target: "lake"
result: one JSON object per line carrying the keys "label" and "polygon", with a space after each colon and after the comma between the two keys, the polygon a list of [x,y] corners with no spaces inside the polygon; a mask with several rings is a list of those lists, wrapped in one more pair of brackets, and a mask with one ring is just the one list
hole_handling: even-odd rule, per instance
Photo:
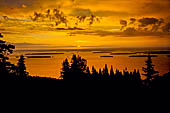
{"label": "lake", "polygon": [[[21,55],[22,54],[26,57],[25,62],[28,71],[30,75],[35,76],[45,77],[58,78],[60,77],[60,72],[62,67],[62,63],[67,57],[69,61],[69,63],[71,59],[73,54],[79,55],[87,60],[87,64],[90,68],[91,69],[93,65],[94,65],[97,70],[99,70],[99,68],[104,68],[105,64],[107,63],[109,70],[112,64],[114,71],[117,69],[121,71],[126,68],[130,71],[132,71],[135,69],[139,69],[141,74],[143,73],[142,71],[142,67],[145,67],[145,62],[147,59],[147,57],[140,57],[140,55],[145,55],[147,54],[143,52],[148,50],[138,49],[140,50],[132,49],[134,50],[124,49],[119,50],[111,49],[106,50],[98,49],[90,50],[86,49],[88,50],[29,50],[15,51],[14,54],[10,55],[10,60],[11,62],[16,64],[18,59],[17,56]],[[155,70],[159,71],[160,75],[164,74],[170,71],[170,57],[167,56],[170,54],[164,53],[160,53],[162,54],[157,53],[159,54],[153,54],[157,56],[158,57],[152,57],[153,64],[155,65]],[[134,57],[129,57],[129,56],[133,56]]]}

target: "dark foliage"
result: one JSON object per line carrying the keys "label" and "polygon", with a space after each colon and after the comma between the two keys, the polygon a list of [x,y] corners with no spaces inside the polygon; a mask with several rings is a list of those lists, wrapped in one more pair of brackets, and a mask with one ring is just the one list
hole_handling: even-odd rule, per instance
{"label": "dark foliage", "polygon": [[28,72],[26,72],[25,60],[24,62],[25,59],[23,55],[21,55],[19,60],[18,61],[16,72],[16,75],[20,77],[24,77],[28,76]]}
{"label": "dark foliage", "polygon": [[3,41],[3,35],[0,34],[0,72],[1,78],[5,78],[4,77],[6,74],[6,78],[10,76],[8,75],[13,75],[15,73],[16,69],[16,67],[8,61],[10,59],[7,57],[8,55],[13,53],[13,49],[15,49],[15,46],[10,44],[7,44],[6,41]]}
{"label": "dark foliage", "polygon": [[167,23],[164,27],[163,25],[162,31],[165,32],[170,32],[170,23]]}
{"label": "dark foliage", "polygon": [[84,59],[83,59],[79,56],[73,55],[72,59],[71,60],[71,66],[69,63],[67,59],[63,62],[63,66],[61,74],[61,77],[65,80],[75,80],[86,79],[86,74],[89,73],[87,69],[87,64],[86,66],[87,61]]}
{"label": "dark foliage", "polygon": [[[42,112],[67,112],[65,113],[74,112],[72,113],[85,112],[100,112],[104,113],[109,112],[119,112],[117,113],[126,112],[132,112],[136,113],[145,112],[152,112],[156,113],[161,112],[167,112],[169,109],[169,96],[170,76],[170,72],[162,76],[156,75],[158,73],[154,69],[150,55],[148,55],[148,59],[146,62],[147,67],[143,69],[147,78],[149,86],[145,84],[145,80],[141,80],[140,71],[135,69],[133,72],[129,72],[126,67],[121,73],[117,68],[114,73],[112,65],[109,71],[106,63],[104,68],[97,71],[93,65],[91,72],[87,65],[87,61],[79,56],[73,55],[70,63],[69,64],[68,59],[64,60],[62,69],[61,76],[63,80],[48,78],[39,77],[35,77],[29,76],[26,71],[26,67],[24,63],[24,56],[20,56],[17,67],[8,61],[8,54],[12,53],[14,46],[7,43],[1,39],[0,41],[0,93],[1,91],[0,100],[1,105],[0,108],[0,113],[2,109],[6,111],[12,110],[12,112]],[[0,36],[2,38],[1,33]]]}
{"label": "dark foliage", "polygon": [[150,85],[150,83],[154,77],[155,76],[157,75],[158,76],[157,74],[160,72],[154,70],[154,65],[152,63],[151,57],[149,53],[148,58],[146,61],[146,66],[148,67],[145,68],[143,67],[144,74],[142,75],[146,76],[145,82],[146,80],[146,85]]}
{"label": "dark foliage", "polygon": [[125,82],[134,83],[134,87],[140,87],[140,86],[142,82],[141,77],[139,72],[140,71],[135,69],[133,72],[129,72],[126,68],[123,72],[123,73],[118,70],[117,69],[115,73],[113,70],[113,68],[111,65],[110,71],[108,68],[106,63],[105,66],[102,71],[100,68],[99,71],[96,70],[94,66],[92,66],[92,70],[90,71],[89,67],[87,67],[87,61],[79,56],[73,55],[72,59],[71,60],[71,65],[69,64],[68,59],[64,59],[66,60],[63,62],[62,72],[61,73],[61,77],[65,80],[69,81],[80,80],[99,80],[101,81],[106,80],[115,82],[115,83],[119,81],[120,82]]}

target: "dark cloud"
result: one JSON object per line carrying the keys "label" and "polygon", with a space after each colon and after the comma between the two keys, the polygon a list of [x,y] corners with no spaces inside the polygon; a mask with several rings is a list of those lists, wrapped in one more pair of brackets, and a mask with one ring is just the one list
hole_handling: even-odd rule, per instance
{"label": "dark cloud", "polygon": [[153,26],[151,30],[151,31],[155,32],[159,31],[158,30],[164,22],[164,19],[160,18],[158,22],[155,24]]}
{"label": "dark cloud", "polygon": [[69,15],[72,16],[74,16],[79,20],[74,24],[78,25],[80,23],[84,22],[88,22],[88,26],[89,24],[90,26],[94,23],[96,22],[100,22],[100,18],[98,17],[96,17],[98,16],[94,14],[96,13],[94,13],[89,9],[85,9],[77,8],[73,10],[72,11]]}
{"label": "dark cloud", "polygon": [[40,21],[39,20],[43,21],[46,20],[55,21],[56,26],[57,26],[62,23],[66,24],[65,25],[66,27],[68,23],[67,16],[65,16],[65,14],[60,10],[56,8],[52,9],[49,9],[46,11],[42,13],[40,12],[41,13],[36,12],[35,11],[33,16],[31,16],[31,19],[34,21],[38,21],[36,20]]}
{"label": "dark cloud", "polygon": [[120,25],[122,25],[121,29],[119,30],[123,30],[127,25],[127,21],[125,20],[120,20]]}
{"label": "dark cloud", "polygon": [[168,23],[164,26],[163,26],[162,30],[164,31],[162,32],[169,32],[170,34],[170,23]]}
{"label": "dark cloud", "polygon": [[[126,27],[126,30],[125,28],[124,33],[132,34],[137,33],[137,34],[139,33],[143,33],[148,35],[148,33],[155,35],[152,33],[159,33],[163,34],[164,33],[169,35],[170,31],[170,23],[166,23],[164,19],[163,18],[157,19],[159,18],[152,18],[145,17],[138,19],[132,18],[130,19],[130,23],[129,25],[127,25],[126,26],[127,21],[123,20],[122,19],[120,24],[124,26],[122,27]],[[129,27],[131,24],[133,25],[136,27]],[[138,24],[134,23],[134,21],[138,21]]]}
{"label": "dark cloud", "polygon": [[152,32],[158,32],[162,31],[162,25],[166,23],[165,22],[163,18],[157,19],[159,18],[142,17],[144,18],[135,19],[137,18],[130,18],[130,22],[129,20],[120,20],[120,25],[122,25],[122,28],[120,30],[128,32],[130,31],[131,32],[135,32],[135,30],[141,32],[149,32],[147,31]]}
{"label": "dark cloud", "polygon": [[128,29],[127,27],[125,31],[124,29],[124,33],[129,34],[129,35],[132,34],[132,35],[138,31],[133,27],[128,27]]}
{"label": "dark cloud", "polygon": [[[73,13],[70,13],[71,19],[67,16],[64,13],[64,12],[59,9],[55,8],[53,9],[47,9],[46,11],[40,12],[34,12],[33,16],[30,16],[33,21],[38,21],[36,22],[43,21],[51,21],[55,22],[56,27],[57,26],[63,23],[64,23],[66,27],[71,28],[69,29],[73,28],[73,29],[78,27],[79,23],[88,22],[88,25],[92,25],[95,22],[100,22],[100,20],[97,16],[93,15],[91,11],[87,9],[76,9],[71,12]],[[74,26],[68,26],[71,25],[71,22],[75,24]]]}
{"label": "dark cloud", "polygon": [[145,27],[149,25],[153,25],[156,24],[159,20],[156,18],[143,18],[141,19],[140,19],[137,21],[141,24],[138,26]]}
{"label": "dark cloud", "polygon": [[136,21],[136,19],[134,18],[130,18],[130,22],[129,25],[134,24]]}
{"label": "dark cloud", "polygon": [[164,22],[164,19],[160,18],[161,19],[153,18],[141,18],[143,19],[140,19],[137,21],[141,24],[137,26],[141,27],[140,28],[141,30],[142,27],[146,27],[145,28],[150,25],[151,26],[153,27],[149,30],[152,32],[157,32],[158,30]]}

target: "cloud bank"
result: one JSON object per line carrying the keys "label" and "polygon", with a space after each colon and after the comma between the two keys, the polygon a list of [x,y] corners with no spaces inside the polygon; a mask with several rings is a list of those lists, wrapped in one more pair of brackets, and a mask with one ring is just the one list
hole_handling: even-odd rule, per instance
{"label": "cloud bank", "polygon": [[14,0],[1,0],[0,5],[0,14],[17,15],[22,14],[26,15],[35,11],[41,11],[50,8],[60,8],[66,12],[69,13],[76,15],[79,14],[89,14],[93,11],[96,15],[103,16],[121,16],[119,17],[126,16],[141,16],[139,15],[146,16],[162,16],[166,17],[169,15],[170,9],[170,1],[168,0],[120,0],[85,0],[87,1],[81,0],[42,0]]}

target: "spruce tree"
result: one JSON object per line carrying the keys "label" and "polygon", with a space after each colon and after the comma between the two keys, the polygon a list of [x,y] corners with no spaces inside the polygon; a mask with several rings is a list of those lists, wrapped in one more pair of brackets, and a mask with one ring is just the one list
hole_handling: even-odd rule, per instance
{"label": "spruce tree", "polygon": [[134,78],[135,77],[137,73],[136,69],[134,69],[133,74]]}
{"label": "spruce tree", "polygon": [[70,72],[71,76],[72,75],[71,79],[82,79],[86,78],[86,74],[87,64],[87,60],[84,59],[79,56],[73,55],[71,63]]}
{"label": "spruce tree", "polygon": [[67,57],[63,62],[62,65],[61,77],[64,79],[69,79],[69,75],[70,67]]}
{"label": "spruce tree", "polygon": [[136,77],[136,78],[139,82],[141,79],[140,73],[139,70],[137,70]]}
{"label": "spruce tree", "polygon": [[87,67],[86,72],[89,77],[90,75],[90,71],[89,67]]}
{"label": "spruce tree", "polygon": [[124,77],[123,76],[124,80],[130,80],[131,78],[131,76],[126,67],[123,71]]}
{"label": "spruce tree", "polygon": [[95,77],[93,78],[97,77],[98,74],[94,66],[92,66],[92,77]]}
{"label": "spruce tree", "polygon": [[29,74],[26,72],[25,59],[23,55],[22,56],[21,54],[19,61],[18,59],[17,70],[17,75],[21,77],[25,77]]}
{"label": "spruce tree", "polygon": [[108,68],[106,63],[105,66],[104,71],[104,75],[107,79],[109,77]]}
{"label": "spruce tree", "polygon": [[147,58],[148,58],[146,61],[146,65],[145,63],[146,67],[147,68],[143,67],[144,74],[142,75],[146,76],[146,81],[148,82],[152,81],[153,77],[159,73],[159,72],[154,70],[154,64],[153,66],[151,56],[149,53]]}
{"label": "spruce tree", "polygon": [[114,79],[114,75],[113,66],[111,64],[110,74],[110,78],[113,79]]}
{"label": "spruce tree", "polygon": [[102,71],[100,67],[99,72],[99,77],[102,77]]}

